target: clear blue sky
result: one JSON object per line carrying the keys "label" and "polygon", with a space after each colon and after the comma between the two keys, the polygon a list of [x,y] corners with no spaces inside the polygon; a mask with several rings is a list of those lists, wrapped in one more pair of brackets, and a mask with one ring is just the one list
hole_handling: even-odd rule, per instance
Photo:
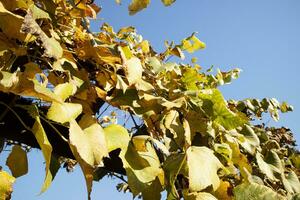
{"label": "clear blue sky", "polygon": [[[241,99],[249,97],[261,98],[266,97],[275,97],[281,101],[286,100],[295,107],[294,112],[282,115],[278,123],[273,122],[268,117],[263,121],[270,125],[290,127],[296,135],[297,140],[300,141],[300,123],[299,119],[300,113],[300,86],[299,82],[300,68],[300,0],[294,0],[283,1],[279,0],[251,0],[246,1],[236,0],[219,1],[215,0],[179,0],[171,7],[163,7],[159,0],[154,0],[149,8],[133,16],[129,16],[127,12],[128,1],[123,1],[123,6],[117,6],[113,0],[102,0],[101,4],[103,9],[99,17],[104,19],[93,23],[93,30],[97,31],[103,22],[107,22],[117,29],[124,26],[135,26],[140,34],[152,44],[156,50],[163,50],[163,40],[173,40],[177,42],[195,31],[199,32],[198,37],[207,44],[207,48],[193,55],[197,57],[201,66],[207,68],[212,65],[222,70],[226,70],[236,67],[243,69],[240,78],[229,85],[224,86],[222,90],[226,98]],[[49,190],[37,197],[44,178],[44,167],[41,153],[34,149],[29,155],[29,175],[22,177],[17,180],[12,198],[14,200],[45,200],[60,199],[81,200],[86,199],[86,191],[83,177],[78,166],[74,173],[67,174],[64,169],[61,169]],[[92,199],[131,199],[131,195],[125,195],[116,191],[115,186],[118,181],[105,180],[99,183],[94,183]],[[6,152],[0,156],[0,165],[4,165]]]}

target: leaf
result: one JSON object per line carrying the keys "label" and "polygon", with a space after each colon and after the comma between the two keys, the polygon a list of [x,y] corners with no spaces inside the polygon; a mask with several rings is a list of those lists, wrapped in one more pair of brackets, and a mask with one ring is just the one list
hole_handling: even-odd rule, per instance
{"label": "leaf", "polygon": [[186,154],[180,153],[174,153],[169,156],[168,156],[163,165],[163,169],[164,169],[167,182],[166,188],[167,192],[168,192],[167,197],[168,200],[175,199],[179,199],[179,196],[176,189],[175,184],[176,178],[180,171],[183,167],[186,162]]}
{"label": "leaf", "polygon": [[229,182],[227,181],[221,181],[219,186],[217,190],[215,192],[215,197],[216,195],[217,199],[222,200],[232,200],[233,198],[233,197],[230,192],[233,188]]}
{"label": "leaf", "polygon": [[188,51],[189,53],[193,53],[195,51],[202,49],[206,47],[206,44],[198,39],[195,35],[195,33],[193,33],[190,37],[186,38],[181,41],[181,49],[184,50]]}
{"label": "leaf", "polygon": [[101,126],[96,122],[83,130],[81,128],[77,123],[75,120],[71,120],[70,123],[70,132],[69,139],[70,145],[72,149],[72,152],[77,152],[81,159],[82,159],[88,164],[91,166],[100,166],[103,164],[102,161],[103,157],[107,156],[108,155],[104,133],[104,132]]}
{"label": "leaf", "polygon": [[88,195],[89,200],[92,188],[93,175],[95,167],[103,166],[102,158],[108,155],[104,133],[102,127],[96,122],[83,130],[80,127],[75,120],[70,121],[69,138],[69,144],[73,154],[76,159],[79,163],[84,175],[86,183]]}
{"label": "leaf", "polygon": [[[273,151],[268,153],[269,156],[267,157],[266,162],[263,158],[263,156],[261,153],[257,152],[256,155],[256,159],[258,166],[262,173],[266,175],[270,180],[274,181],[278,181],[278,178],[276,178],[276,173],[278,174],[282,173],[282,168],[280,163],[281,163],[280,159],[276,153],[272,150],[270,151]],[[270,153],[271,154],[273,155],[270,156]]]}
{"label": "leaf", "polygon": [[211,194],[206,192],[194,192],[192,193],[191,193],[184,195],[184,199],[187,200],[219,200]]}
{"label": "leaf", "polygon": [[48,110],[47,114],[47,118],[56,122],[63,123],[69,122],[75,119],[81,114],[82,110],[82,106],[81,104],[69,103],[61,103],[53,102],[51,106]]}
{"label": "leaf", "polygon": [[0,2],[0,28],[5,34],[7,36],[11,38],[15,38],[20,40],[22,41],[26,40],[29,42],[30,35],[25,34],[20,32],[20,29],[24,18],[9,11],[5,8],[2,2]]}
{"label": "leaf", "polygon": [[108,150],[108,152],[110,152],[114,150],[119,148],[126,151],[129,141],[130,141],[129,134],[125,128],[119,125],[115,124],[112,124],[104,128],[104,133]]}
{"label": "leaf", "polygon": [[23,106],[23,108],[27,110],[31,116],[35,119],[35,122],[32,128],[32,131],[42,151],[46,166],[45,169],[46,174],[44,182],[41,191],[41,193],[45,192],[49,187],[54,177],[50,170],[52,147],[48,139],[40,120],[38,109],[36,106]]}
{"label": "leaf", "polygon": [[287,192],[291,194],[300,193],[300,183],[298,178],[294,171],[291,171],[286,174],[288,175],[282,174],[282,180],[284,187]]}
{"label": "leaf", "polygon": [[143,68],[140,60],[136,57],[132,57],[132,58],[126,61],[125,64],[126,76],[130,86],[138,82],[142,79]]}
{"label": "leaf", "polygon": [[6,161],[6,165],[8,166],[11,171],[13,176],[16,178],[17,178],[24,175],[28,172],[28,164],[27,155],[25,151],[18,145],[14,145],[11,152],[8,157]]}
{"label": "leaf", "polygon": [[245,124],[240,132],[243,136],[242,138],[239,138],[239,142],[244,149],[249,153],[253,155],[255,154],[256,150],[256,148],[260,146],[260,142],[258,137],[255,133],[253,129],[248,125],[246,123],[246,126]]}
{"label": "leaf", "polygon": [[162,0],[162,1],[165,6],[169,6],[175,2],[177,0]]}
{"label": "leaf", "polygon": [[220,182],[220,181],[217,173],[218,169],[222,167],[222,165],[218,159],[213,153],[214,152],[206,147],[202,147],[192,146],[187,150],[187,163],[189,170],[189,187],[190,191],[200,191],[210,186],[212,186],[215,191],[219,186]]}
{"label": "leaf", "polygon": [[[159,160],[156,154],[155,150],[149,141],[145,138],[141,138],[137,139],[132,141],[134,142],[129,143],[128,147],[126,151],[121,151],[120,156],[123,162],[123,165],[126,171],[129,186],[134,196],[138,195],[140,192],[144,192],[150,189],[153,185],[157,178],[159,179],[161,186],[164,180],[164,174],[162,169],[161,169]],[[159,190],[154,192],[156,193],[155,197],[161,191]]]}
{"label": "leaf", "polygon": [[65,101],[67,98],[75,93],[75,88],[76,88],[73,84],[69,83],[65,83],[57,85],[54,89],[54,94],[61,98],[62,101]]}
{"label": "leaf", "polygon": [[[218,124],[224,127],[225,129],[230,130],[243,125],[247,123],[247,119],[240,113],[235,113],[233,112],[228,108],[226,103],[220,91],[216,89],[212,89],[210,93],[209,90],[206,94],[204,93],[200,93],[198,97],[205,100],[209,100],[211,103],[204,104],[202,107],[207,113],[208,115],[212,115],[213,121]],[[211,112],[212,109],[212,114]]]}
{"label": "leaf", "polygon": [[11,199],[11,194],[13,190],[12,186],[15,181],[15,178],[6,172],[0,170],[0,199],[3,200],[7,200]]}
{"label": "leaf", "polygon": [[266,187],[266,186],[255,183],[243,183],[234,188],[234,196],[236,200],[275,200],[273,199],[280,200],[285,200],[285,198],[271,189],[271,188]]}
{"label": "leaf", "polygon": [[130,16],[131,15],[133,15],[145,8],[149,5],[150,1],[151,0],[132,0],[128,8]]}
{"label": "leaf", "polygon": [[29,33],[37,37],[42,43],[42,45],[45,50],[44,55],[47,57],[53,58],[57,60],[62,57],[63,53],[63,50],[58,41],[54,38],[53,37],[49,38],[46,34],[40,27],[36,22],[33,16],[33,14],[31,10],[29,10],[24,18],[24,21],[21,28],[21,31],[25,33]]}

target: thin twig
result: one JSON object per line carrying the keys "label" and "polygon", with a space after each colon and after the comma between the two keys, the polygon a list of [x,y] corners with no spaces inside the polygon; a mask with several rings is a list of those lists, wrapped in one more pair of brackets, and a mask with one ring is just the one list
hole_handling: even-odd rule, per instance
{"label": "thin twig", "polygon": [[32,129],[25,124],[25,123],[21,118],[10,106],[3,102],[0,102],[1,105],[3,105],[9,109],[17,118],[24,127],[25,129],[32,132]]}
{"label": "thin twig", "polygon": [[127,180],[125,180],[123,176],[119,176],[118,174],[114,173],[112,173],[112,175],[118,178],[123,181],[123,182],[128,183]]}
{"label": "thin twig", "polygon": [[98,115],[97,119],[99,119],[106,111],[110,106],[110,104],[108,104],[106,108]]}
{"label": "thin twig", "polygon": [[136,129],[137,129],[138,131],[139,127],[136,122],[133,116],[132,112],[129,111],[130,115],[131,118],[134,124]]}

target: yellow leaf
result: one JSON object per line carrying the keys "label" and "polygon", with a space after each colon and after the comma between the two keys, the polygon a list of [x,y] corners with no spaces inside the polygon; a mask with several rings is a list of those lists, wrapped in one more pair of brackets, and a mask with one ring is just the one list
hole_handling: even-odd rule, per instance
{"label": "yellow leaf", "polygon": [[76,150],[81,158],[88,164],[92,166],[95,166],[102,165],[102,158],[108,154],[107,149],[106,142],[103,129],[102,128],[97,122],[88,127],[83,130],[81,128],[74,119],[70,123],[70,134],[69,138],[71,147],[72,147],[73,151]]}
{"label": "yellow leaf", "polygon": [[13,190],[12,186],[15,181],[15,178],[6,172],[0,170],[0,199],[3,200],[9,200],[11,198],[11,194]]}
{"label": "yellow leaf", "polygon": [[194,192],[192,193],[184,194],[184,199],[187,200],[219,200],[211,194],[206,192]]}
{"label": "yellow leaf", "polygon": [[29,33],[36,36],[42,43],[43,48],[45,49],[44,54],[45,56],[50,57],[51,57],[57,60],[62,57],[63,53],[63,50],[58,41],[54,38],[53,37],[49,38],[43,30],[42,30],[33,17],[33,14],[31,10],[29,10],[26,15],[24,19],[24,21],[21,28],[21,31],[25,33]]}
{"label": "yellow leaf", "polygon": [[54,177],[53,176],[50,170],[51,157],[52,151],[52,147],[49,141],[42,125],[40,119],[37,107],[35,106],[31,106],[27,108],[31,116],[36,120],[32,128],[32,131],[42,151],[46,166],[45,168],[46,174],[43,186],[42,185],[41,193],[46,191],[49,187]]}
{"label": "yellow leaf", "polygon": [[177,0],[162,0],[162,1],[165,6],[169,6],[175,2]]}
{"label": "yellow leaf", "polygon": [[220,200],[232,200],[233,198],[234,197],[230,195],[230,191],[233,189],[229,182],[227,181],[221,181],[219,186],[217,190],[215,192],[215,196]]}
{"label": "yellow leaf", "polygon": [[51,106],[48,110],[47,114],[47,118],[56,122],[63,123],[65,123],[75,119],[81,114],[82,110],[82,106],[81,104],[69,103],[61,103],[53,102]]}
{"label": "yellow leaf", "polygon": [[126,150],[129,142],[130,141],[129,134],[125,128],[119,125],[115,124],[112,124],[104,128],[104,134],[106,139],[106,143],[108,148],[108,152],[110,152],[114,150],[119,148],[122,150]]}
{"label": "yellow leaf", "polygon": [[6,9],[2,3],[1,1],[0,4],[0,29],[4,32],[7,37],[19,39],[19,40],[24,41],[26,38],[27,34],[20,32],[21,26],[23,22],[24,18],[11,12]]}
{"label": "yellow leaf", "polygon": [[131,15],[133,15],[145,8],[147,7],[150,2],[150,0],[132,0],[132,1],[128,8],[130,16]]}
{"label": "yellow leaf", "polygon": [[11,171],[13,176],[16,178],[26,174],[28,171],[28,166],[27,155],[25,151],[18,145],[15,145],[12,149],[12,150],[8,157],[6,161],[6,165],[8,166]]}
{"label": "yellow leaf", "polygon": [[140,59],[139,59],[136,57],[132,57],[132,58],[128,60],[125,62],[126,76],[130,86],[140,81],[142,77],[143,69]]}
{"label": "yellow leaf", "polygon": [[57,85],[54,89],[54,94],[55,94],[61,98],[62,100],[63,101],[64,101],[70,96],[74,94],[76,90],[76,88],[73,84],[69,83],[65,83]]}
{"label": "yellow leaf", "polygon": [[95,168],[103,165],[102,161],[103,157],[108,155],[104,133],[102,127],[96,122],[83,130],[80,127],[75,120],[70,121],[69,138],[69,143],[74,156],[79,163],[84,175],[86,182],[88,194],[88,198],[90,199],[90,194],[92,189],[93,173]]}
{"label": "yellow leaf", "polygon": [[220,181],[217,173],[218,169],[222,167],[222,165],[218,159],[213,153],[214,152],[206,147],[202,147],[192,146],[187,150],[187,162],[189,169],[189,187],[190,191],[200,191],[208,187],[208,186],[212,186],[215,191],[219,186]]}

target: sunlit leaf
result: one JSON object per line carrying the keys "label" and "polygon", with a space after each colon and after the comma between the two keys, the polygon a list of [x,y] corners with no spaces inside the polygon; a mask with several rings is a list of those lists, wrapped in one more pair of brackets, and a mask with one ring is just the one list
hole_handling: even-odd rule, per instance
{"label": "sunlit leaf", "polygon": [[15,181],[15,178],[6,172],[0,170],[0,199],[3,200],[7,200],[11,199],[11,194],[13,190],[12,186]]}
{"label": "sunlit leaf", "polygon": [[133,15],[145,8],[147,7],[150,2],[150,0],[132,0],[132,1],[128,8],[130,16],[131,15]]}
{"label": "sunlit leaf", "polygon": [[110,152],[114,150],[119,148],[125,150],[126,150],[129,142],[130,141],[129,134],[125,128],[119,125],[113,124],[110,125],[104,128],[104,134],[106,139],[107,149],[108,147],[108,152]]}
{"label": "sunlit leaf", "polygon": [[222,167],[222,165],[218,159],[214,155],[212,150],[211,150],[206,147],[201,147],[191,146],[187,151],[187,162],[189,169],[189,187],[190,191],[200,191],[204,189],[209,186],[212,186],[215,191],[219,186],[220,181],[217,173],[218,169]]}
{"label": "sunlit leaf", "polygon": [[54,121],[62,123],[68,122],[77,118],[78,116],[82,111],[82,105],[78,104],[70,103],[61,103],[53,102],[47,113],[47,118]]}

